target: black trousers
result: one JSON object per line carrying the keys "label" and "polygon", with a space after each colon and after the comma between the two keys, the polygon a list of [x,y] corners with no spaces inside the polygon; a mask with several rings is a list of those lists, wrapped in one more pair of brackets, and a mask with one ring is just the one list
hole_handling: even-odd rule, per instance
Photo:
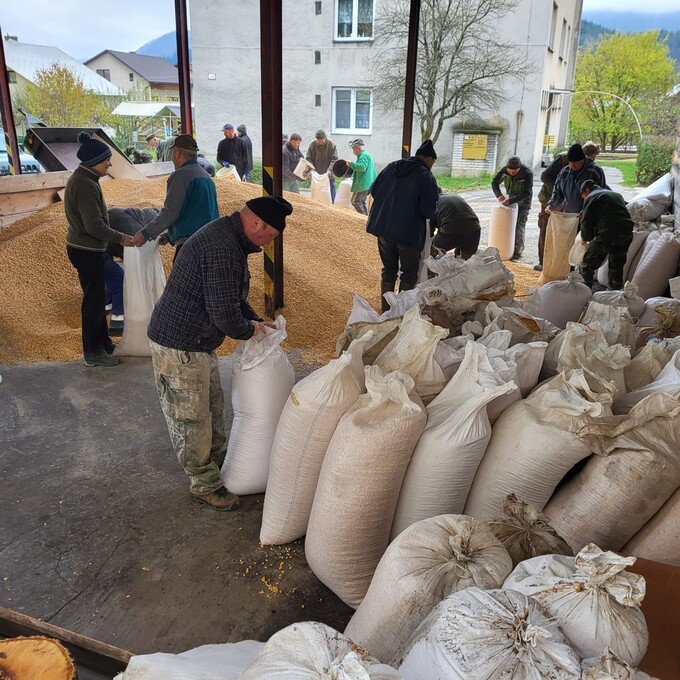
{"label": "black trousers", "polygon": [[515,232],[515,244],[513,258],[518,258],[522,256],[525,244],[525,232],[527,219],[531,206],[529,205],[524,206],[519,204],[518,209],[518,214]]}
{"label": "black trousers", "polygon": [[391,285],[393,290],[398,274],[400,281],[399,291],[414,289],[417,281],[422,251],[402,245],[394,241],[379,237],[378,242],[379,254],[383,265],[381,279],[383,284]]}
{"label": "black trousers", "polygon": [[545,245],[548,220],[549,220],[549,214],[545,212],[546,205],[541,204],[541,208],[539,213],[537,222],[539,230],[538,247],[538,254],[539,264],[543,266],[543,260]]}
{"label": "black trousers", "polygon": [[81,311],[82,341],[84,355],[88,357],[103,352],[106,344],[110,342],[106,320],[105,264],[104,257],[104,252],[89,251],[67,246],[67,254],[71,263],[77,271],[81,288],[83,292]]}
{"label": "black trousers", "polygon": [[473,233],[454,234],[437,232],[432,244],[437,248],[447,251],[454,249],[456,256],[460,256],[464,259],[468,259],[477,252],[480,240],[480,230]]}
{"label": "black trousers", "polygon": [[594,272],[608,259],[609,275],[608,281],[610,289],[618,290],[623,288],[623,271],[632,237],[624,242],[610,242],[596,238],[589,242],[580,269],[585,284],[592,287],[594,280]]}

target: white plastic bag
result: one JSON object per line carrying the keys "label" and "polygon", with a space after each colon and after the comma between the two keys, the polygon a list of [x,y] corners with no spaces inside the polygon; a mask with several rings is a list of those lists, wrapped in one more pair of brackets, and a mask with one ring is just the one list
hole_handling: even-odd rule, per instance
{"label": "white plastic bag", "polygon": [[321,470],[310,516],[305,546],[306,559],[315,575],[349,605],[356,608],[361,602],[370,584],[373,574],[388,544],[398,495],[411,454],[425,426],[426,416],[422,401],[413,392],[414,382],[410,376],[397,371],[384,375],[378,366],[369,366],[365,368],[367,394],[360,396],[339,423],[328,448]]}
{"label": "white plastic bag", "polygon": [[458,371],[444,389],[427,407],[427,424],[414,450],[402,484],[391,533],[393,539],[410,525],[424,519],[447,513],[457,514],[463,511],[470,486],[491,436],[491,427],[485,408],[492,399],[516,389],[515,383],[506,381],[495,372],[488,358],[486,346],[471,341],[465,348],[465,357]]}
{"label": "white plastic bag", "polygon": [[401,680],[397,671],[373,658],[340,633],[322,623],[312,622],[303,622],[291,625],[274,634],[266,644],[250,667],[238,678],[241,680]]}
{"label": "white plastic bag", "polygon": [[278,423],[272,447],[269,475],[264,503],[260,541],[265,545],[289,543],[305,534],[320,470],[329,443],[339,420],[364,390],[364,369],[362,356],[365,345],[372,338],[369,333],[353,341],[346,353],[297,383],[289,395]]}
{"label": "white plastic bag", "polygon": [[230,492],[242,495],[264,493],[267,485],[272,446],[279,418],[295,382],[294,370],[280,345],[286,336],[285,319],[280,315],[276,320],[276,329],[265,328],[265,334],[259,334],[240,344],[233,356],[232,364],[231,401],[234,415],[225,460],[219,475]]}
{"label": "white plastic bag", "polygon": [[581,676],[579,658],[569,646],[555,621],[545,615],[539,606],[532,599],[512,590],[482,590],[472,587],[451,595],[432,612],[416,631],[404,661],[398,669],[405,680],[486,680],[505,678],[516,680],[542,680],[549,677],[558,680],[578,680]]}
{"label": "white plastic bag", "polygon": [[588,245],[587,242],[582,239],[577,235],[576,239],[568,255],[568,262],[571,267],[577,267],[581,265]]}
{"label": "white plastic bag", "polygon": [[583,277],[577,272],[572,272],[567,275],[566,279],[548,282],[540,288],[538,293],[541,303],[541,316],[555,325],[562,329],[566,327],[567,322],[574,322],[578,320],[592,295],[591,289],[583,283]]}
{"label": "white plastic bag", "polygon": [[114,352],[115,356],[128,356],[147,357],[151,355],[147,329],[154,306],[164,290],[166,281],[159,250],[158,242],[154,240],[138,248],[126,248],[124,260],[125,268],[123,284],[124,310],[124,320],[123,335]]}
{"label": "white plastic bag", "polygon": [[431,611],[447,596],[468,587],[474,586],[484,589],[499,588],[512,569],[512,563],[507,552],[494,537],[486,525],[466,516],[452,514],[435,517],[415,523],[399,535],[390,545],[381,559],[367,593],[345,630],[346,635],[373,655],[390,664],[396,664],[404,655],[405,647],[414,631]]}
{"label": "white plastic bag", "polygon": [[505,582],[504,587],[531,596],[560,627],[571,646],[582,659],[597,656],[608,647],[627,663],[636,666],[643,657],[647,648],[648,634],[646,622],[640,607],[646,591],[645,579],[641,576],[624,570],[635,563],[636,557],[623,557],[612,552],[605,552],[591,543],[573,557],[554,555],[540,556],[520,563]]}
{"label": "white plastic bag", "polygon": [[330,187],[330,179],[327,173],[319,174],[312,170],[311,177],[311,199],[317,201],[330,205],[332,202]]}

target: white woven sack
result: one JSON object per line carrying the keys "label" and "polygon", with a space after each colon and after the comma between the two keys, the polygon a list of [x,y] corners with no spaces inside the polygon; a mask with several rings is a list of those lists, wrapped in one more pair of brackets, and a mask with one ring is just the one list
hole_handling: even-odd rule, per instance
{"label": "white woven sack", "polygon": [[523,561],[540,555],[551,554],[573,555],[571,548],[549,523],[547,517],[543,514],[538,512],[534,506],[518,499],[514,494],[510,494],[503,502],[502,506],[503,516],[494,518],[487,523],[492,532],[510,554],[514,566]]}
{"label": "white woven sack", "polygon": [[620,344],[615,344],[605,348],[597,348],[582,362],[582,367],[588,370],[613,384],[615,388],[613,395],[615,399],[626,392],[625,375],[625,369],[630,365],[631,359],[631,348]]}
{"label": "white woven sack", "polygon": [[680,300],[672,298],[658,297],[653,297],[645,300],[645,307],[639,318],[637,326],[659,326],[659,320],[656,313],[656,307],[666,306],[672,308],[676,317],[680,317]]}
{"label": "white woven sack", "polygon": [[338,184],[336,196],[335,205],[354,211],[354,208],[351,202],[351,193],[352,178],[345,178]]}
{"label": "white woven sack", "polygon": [[508,554],[486,525],[466,516],[447,514],[420,521],[410,526],[392,542],[380,561],[366,596],[348,624],[344,634],[376,657],[393,665],[403,658],[405,647],[414,631],[438,604],[450,594],[472,586],[484,589],[499,588],[512,569],[512,563]]}
{"label": "white woven sack", "polygon": [[577,232],[576,239],[569,252],[568,257],[568,262],[571,267],[579,267],[582,263],[586,251],[588,246],[587,242],[580,238]]}
{"label": "white woven sack", "polygon": [[581,665],[582,669],[582,680],[656,680],[647,674],[632,667],[621,659],[607,647],[600,656],[596,658],[592,658],[583,660]]}
{"label": "white woven sack", "polygon": [[[633,392],[653,382],[671,358],[672,354],[667,345],[663,342],[648,342],[634,357],[624,371],[625,383],[627,392]],[[615,413],[616,405],[613,409]]]}
{"label": "white woven sack", "polygon": [[428,616],[415,633],[404,661],[398,669],[405,680],[494,680],[498,678],[511,678],[515,680],[578,680],[581,676],[579,659],[567,643],[557,624],[543,613],[541,609],[532,599],[512,590],[482,590],[472,587],[449,596]]}
{"label": "white woven sack", "polygon": [[297,383],[289,395],[278,423],[272,447],[269,475],[264,503],[260,541],[266,545],[288,543],[305,535],[320,470],[329,443],[339,420],[364,390],[364,369],[362,355],[365,345],[372,339],[369,332],[361,338],[353,341],[347,352]]}
{"label": "white woven sack", "polygon": [[241,673],[248,668],[263,648],[265,643],[250,640],[235,643],[204,645],[179,654],[159,653],[132,656],[124,673],[116,676],[115,680],[235,680],[241,677]]}
{"label": "white woven sack", "polygon": [[668,362],[654,380],[650,383],[617,398],[612,407],[613,413],[618,415],[627,413],[638,403],[646,397],[652,394],[661,392],[680,399],[680,350],[678,350]]}
{"label": "white woven sack", "polygon": [[570,249],[574,243],[579,223],[579,213],[572,213],[552,212],[549,217],[547,228],[543,262],[543,269],[537,283],[540,286],[550,281],[566,278],[570,270],[568,259]]}
{"label": "white woven sack", "polygon": [[306,559],[315,575],[345,602],[355,608],[360,604],[370,584],[374,572],[388,544],[398,496],[413,449],[425,426],[426,414],[421,401],[413,392],[413,379],[399,371],[384,375],[377,365],[365,368],[367,394],[361,396],[339,423],[330,443],[322,467],[310,517],[305,546]]}
{"label": "white woven sack", "polygon": [[479,519],[490,519],[497,516],[507,495],[513,493],[542,511],[559,482],[575,464],[590,455],[590,448],[574,434],[592,420],[610,414],[612,386],[583,370],[575,370],[568,374],[560,374],[534,390],[527,399],[514,404],[505,411],[494,426],[491,439],[473,482],[465,507],[465,513]]}
{"label": "white woven sack", "polygon": [[333,201],[332,200],[330,186],[330,181],[335,181],[330,179],[327,173],[320,174],[312,170],[311,177],[311,199],[317,201],[330,205]]}
{"label": "white woven sack", "polygon": [[399,371],[408,375],[414,380],[416,393],[423,399],[430,399],[439,394],[448,380],[434,357],[437,343],[448,335],[449,330],[435,325],[421,315],[420,308],[416,305],[405,313],[397,335],[384,349],[373,363],[386,374],[395,371]]}
{"label": "white woven sack", "polygon": [[585,362],[587,357],[598,349],[605,349],[609,346],[602,330],[597,326],[590,327],[579,323],[569,322],[566,328],[550,341],[546,350],[539,380],[544,380],[553,376],[562,371],[580,368]]}
{"label": "white woven sack", "polygon": [[643,657],[647,648],[648,634],[646,622],[640,607],[646,591],[645,579],[641,576],[624,570],[635,563],[636,557],[623,557],[612,552],[604,552],[594,544],[589,544],[574,557],[551,555],[537,557],[520,563],[504,583],[504,587],[532,597],[549,617],[557,622],[571,646],[582,659],[597,656],[607,647],[632,666],[636,666]]}
{"label": "white woven sack", "polygon": [[164,291],[166,281],[159,250],[158,242],[154,240],[138,248],[125,248],[123,289],[124,309],[124,320],[123,335],[114,352],[115,356],[128,356],[147,357],[151,355],[147,329],[154,306]]}
{"label": "white woven sack", "polygon": [[680,488],[664,503],[661,508],[627,544],[624,548],[624,552],[643,558],[676,566],[680,566]]}
{"label": "white woven sack", "polygon": [[465,348],[465,357],[458,371],[444,389],[427,407],[427,424],[414,450],[402,483],[391,533],[392,539],[415,522],[447,513],[462,513],[473,478],[491,437],[491,427],[486,412],[486,405],[496,397],[516,389],[515,383],[504,380],[493,368],[488,358],[486,346],[471,341]]}
{"label": "white woven sack", "polygon": [[[628,249],[626,259],[623,270],[623,281],[630,281],[641,256],[647,239],[650,235],[650,231],[645,230],[643,231],[634,231],[631,243]],[[597,271],[597,279],[600,284],[604,286],[609,286],[608,276],[609,274],[608,261],[606,261]]]}
{"label": "white woven sack", "polygon": [[637,295],[637,285],[631,282],[625,282],[623,290],[611,290],[595,292],[592,296],[592,301],[602,304],[608,304],[614,306],[627,307],[631,317],[636,320],[642,315],[645,309],[645,301]]}
{"label": "white woven sack", "polygon": [[437,344],[433,354],[434,359],[441,369],[447,381],[451,379],[458,370],[463,360],[467,343],[474,341],[474,337],[471,333],[441,340]]}
{"label": "white woven sack", "polygon": [[391,307],[385,312],[379,315],[368,302],[362,297],[358,295],[353,295],[353,305],[346,326],[362,322],[369,323],[377,323],[398,317],[402,317],[411,307],[418,304],[422,295],[420,291],[415,289],[396,293],[386,293],[385,296]]}
{"label": "white woven sack", "polygon": [[579,434],[596,454],[589,459],[583,469],[558,489],[544,510],[552,525],[576,552],[589,543],[595,543],[606,549],[620,550],[661,507],[680,485],[680,401],[664,394],[655,394],[649,396],[632,408],[628,416],[612,416],[587,425]]}
{"label": "white woven sack", "polygon": [[644,189],[630,202],[626,206],[635,220],[640,221],[653,221],[671,209],[673,200],[673,178],[671,173],[669,172]]}
{"label": "white woven sack", "polygon": [[250,667],[238,678],[241,680],[400,680],[401,676],[397,671],[375,659],[358,647],[349,639],[340,633],[322,623],[312,622],[303,622],[291,625],[274,634],[266,644]]}
{"label": "white woven sack", "polygon": [[638,294],[645,300],[651,297],[663,295],[668,286],[669,279],[675,276],[680,258],[680,240],[672,234],[664,233],[654,242],[652,248],[642,257],[631,280],[638,285]]}
{"label": "white woven sack", "polygon": [[570,272],[565,280],[551,281],[540,288],[538,294],[541,301],[541,316],[563,330],[568,322],[574,322],[578,320],[592,295],[591,289],[583,283],[583,277],[577,272]]}
{"label": "white woven sack", "polygon": [[591,300],[588,304],[580,320],[581,324],[598,327],[604,334],[607,344],[611,345],[619,343],[631,347],[635,346],[635,327],[628,308],[608,305]]}
{"label": "white woven sack", "polygon": [[294,370],[280,345],[286,336],[285,319],[280,315],[276,320],[276,329],[266,328],[265,333],[257,335],[239,345],[233,356],[231,388],[231,402],[234,415],[225,460],[219,475],[230,492],[242,495],[264,493],[267,485],[272,446],[279,418],[295,382]]}

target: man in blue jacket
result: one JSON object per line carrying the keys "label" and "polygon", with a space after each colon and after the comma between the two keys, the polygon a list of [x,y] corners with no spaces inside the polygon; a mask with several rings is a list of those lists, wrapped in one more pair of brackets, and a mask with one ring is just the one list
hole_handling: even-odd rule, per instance
{"label": "man in blue jacket", "polygon": [[367,232],[377,236],[379,253],[383,265],[381,279],[381,305],[384,313],[389,307],[383,296],[387,292],[393,292],[398,274],[400,283],[399,290],[403,291],[413,289],[417,281],[421,258],[426,238],[426,220],[435,217],[438,197],[438,188],[431,169],[437,157],[431,140],[426,140],[418,149],[413,157],[392,162],[381,171],[371,188],[373,203],[367,224]]}
{"label": "man in blue jacket", "polygon": [[156,238],[167,231],[167,239],[175,248],[174,262],[185,241],[200,228],[209,222],[219,217],[215,184],[203,167],[197,161],[198,145],[192,136],[184,134],[172,139],[171,157],[175,170],[168,178],[165,203],[157,217],[144,228],[134,235],[134,244],[141,247],[145,242]]}
{"label": "man in blue jacket", "polygon": [[568,149],[567,156],[568,166],[561,169],[557,177],[546,212],[557,211],[574,214],[582,211],[584,200],[581,194],[581,187],[586,180],[592,180],[598,187],[607,188],[605,177],[603,169],[586,156],[580,144],[574,144]]}

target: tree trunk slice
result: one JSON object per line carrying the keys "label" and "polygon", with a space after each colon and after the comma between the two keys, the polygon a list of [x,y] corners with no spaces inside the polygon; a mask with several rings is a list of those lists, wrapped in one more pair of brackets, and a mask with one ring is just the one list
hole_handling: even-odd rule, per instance
{"label": "tree trunk slice", "polygon": [[75,665],[68,650],[60,643],[54,639],[36,636],[37,637],[22,637],[0,640],[0,680],[31,680],[39,678],[43,680],[77,680],[77,673]]}

